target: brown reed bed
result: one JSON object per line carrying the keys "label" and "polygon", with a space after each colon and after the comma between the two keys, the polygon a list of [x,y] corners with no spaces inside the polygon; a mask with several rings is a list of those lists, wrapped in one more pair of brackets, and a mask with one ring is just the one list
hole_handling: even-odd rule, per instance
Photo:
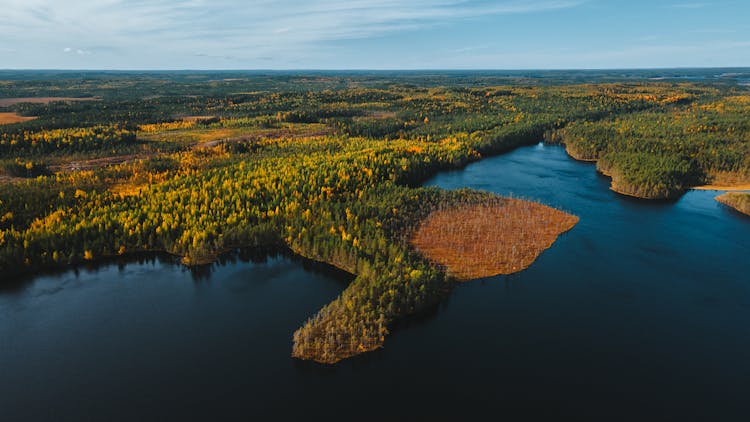
{"label": "brown reed bed", "polygon": [[453,205],[432,212],[421,224],[411,238],[411,244],[428,259],[446,268],[448,274],[462,281],[521,271],[531,265],[540,254],[552,245],[559,235],[571,229],[579,221],[578,217],[535,202],[510,198],[498,198],[477,203]]}

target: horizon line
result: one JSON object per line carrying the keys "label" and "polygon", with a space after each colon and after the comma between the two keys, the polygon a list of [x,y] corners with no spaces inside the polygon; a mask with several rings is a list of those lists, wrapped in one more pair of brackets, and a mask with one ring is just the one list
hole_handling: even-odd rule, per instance
{"label": "horizon line", "polygon": [[615,67],[609,68],[603,67],[599,68],[595,67],[588,68],[584,67],[578,68],[239,68],[235,69],[229,68],[155,68],[151,69],[127,68],[0,68],[0,72],[20,72],[27,71],[36,72],[40,71],[63,72],[67,71],[78,72],[348,72],[454,72],[458,71],[475,72],[512,72],[535,71],[639,71],[674,70],[710,70],[733,69],[745,69],[750,70],[750,65],[739,65],[737,66],[687,66],[665,67]]}

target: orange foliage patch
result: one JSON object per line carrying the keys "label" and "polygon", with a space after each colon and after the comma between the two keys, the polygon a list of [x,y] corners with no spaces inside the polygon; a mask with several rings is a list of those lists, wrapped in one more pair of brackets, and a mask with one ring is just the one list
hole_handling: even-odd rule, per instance
{"label": "orange foliage patch", "polygon": [[11,112],[0,112],[0,125],[18,123],[36,119],[36,117],[29,117],[21,116],[15,113]]}
{"label": "orange foliage patch", "polygon": [[428,259],[445,267],[448,274],[460,280],[467,280],[517,272],[527,268],[543,251],[551,246],[559,235],[571,229],[580,220],[576,216],[533,202],[507,198],[489,202],[449,208],[435,211],[424,220],[411,240],[412,245]]}

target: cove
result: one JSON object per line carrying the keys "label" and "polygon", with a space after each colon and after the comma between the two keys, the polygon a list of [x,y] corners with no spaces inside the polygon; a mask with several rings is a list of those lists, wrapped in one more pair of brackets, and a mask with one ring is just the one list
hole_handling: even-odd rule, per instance
{"label": "cove", "polygon": [[536,145],[479,161],[461,170],[439,174],[425,184],[449,189],[467,187],[538,201],[577,215],[582,220],[521,273],[478,280],[459,285],[437,309],[394,326],[384,348],[328,367],[290,359],[291,333],[310,315],[345,289],[348,278],[280,255],[257,262],[239,258],[215,264],[209,274],[194,274],[168,259],[152,259],[39,276],[11,290],[0,291],[0,406],[4,420],[116,420],[304,418],[313,419],[404,419],[568,417],[583,420],[682,419],[736,420],[747,415],[746,391],[750,390],[750,279],[747,275],[747,257],[750,252],[750,221],[713,201],[716,192],[692,191],[675,202],[646,202],[623,197],[609,190],[609,179],[596,174],[594,165],[572,161],[561,147]]}

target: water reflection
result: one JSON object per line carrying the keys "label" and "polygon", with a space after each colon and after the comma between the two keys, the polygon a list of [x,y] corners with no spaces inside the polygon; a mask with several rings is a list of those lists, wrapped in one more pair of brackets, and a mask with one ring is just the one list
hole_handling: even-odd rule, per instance
{"label": "water reflection", "polygon": [[190,266],[183,265],[180,257],[162,252],[152,252],[132,253],[122,256],[104,257],[95,261],[82,263],[63,268],[43,270],[33,275],[24,276],[0,283],[0,294],[17,292],[21,292],[39,277],[58,277],[64,274],[73,274],[77,279],[83,274],[94,275],[105,269],[116,267],[120,273],[125,273],[129,266],[135,265],[155,267],[164,266],[174,266],[190,274],[192,280],[197,283],[210,281],[213,275],[218,269],[239,264],[257,264],[261,265],[282,257],[298,264],[307,271],[323,274],[348,283],[352,278],[351,274],[327,264],[310,260],[295,254],[291,250],[284,248],[237,248],[219,255],[215,261],[209,264]]}

